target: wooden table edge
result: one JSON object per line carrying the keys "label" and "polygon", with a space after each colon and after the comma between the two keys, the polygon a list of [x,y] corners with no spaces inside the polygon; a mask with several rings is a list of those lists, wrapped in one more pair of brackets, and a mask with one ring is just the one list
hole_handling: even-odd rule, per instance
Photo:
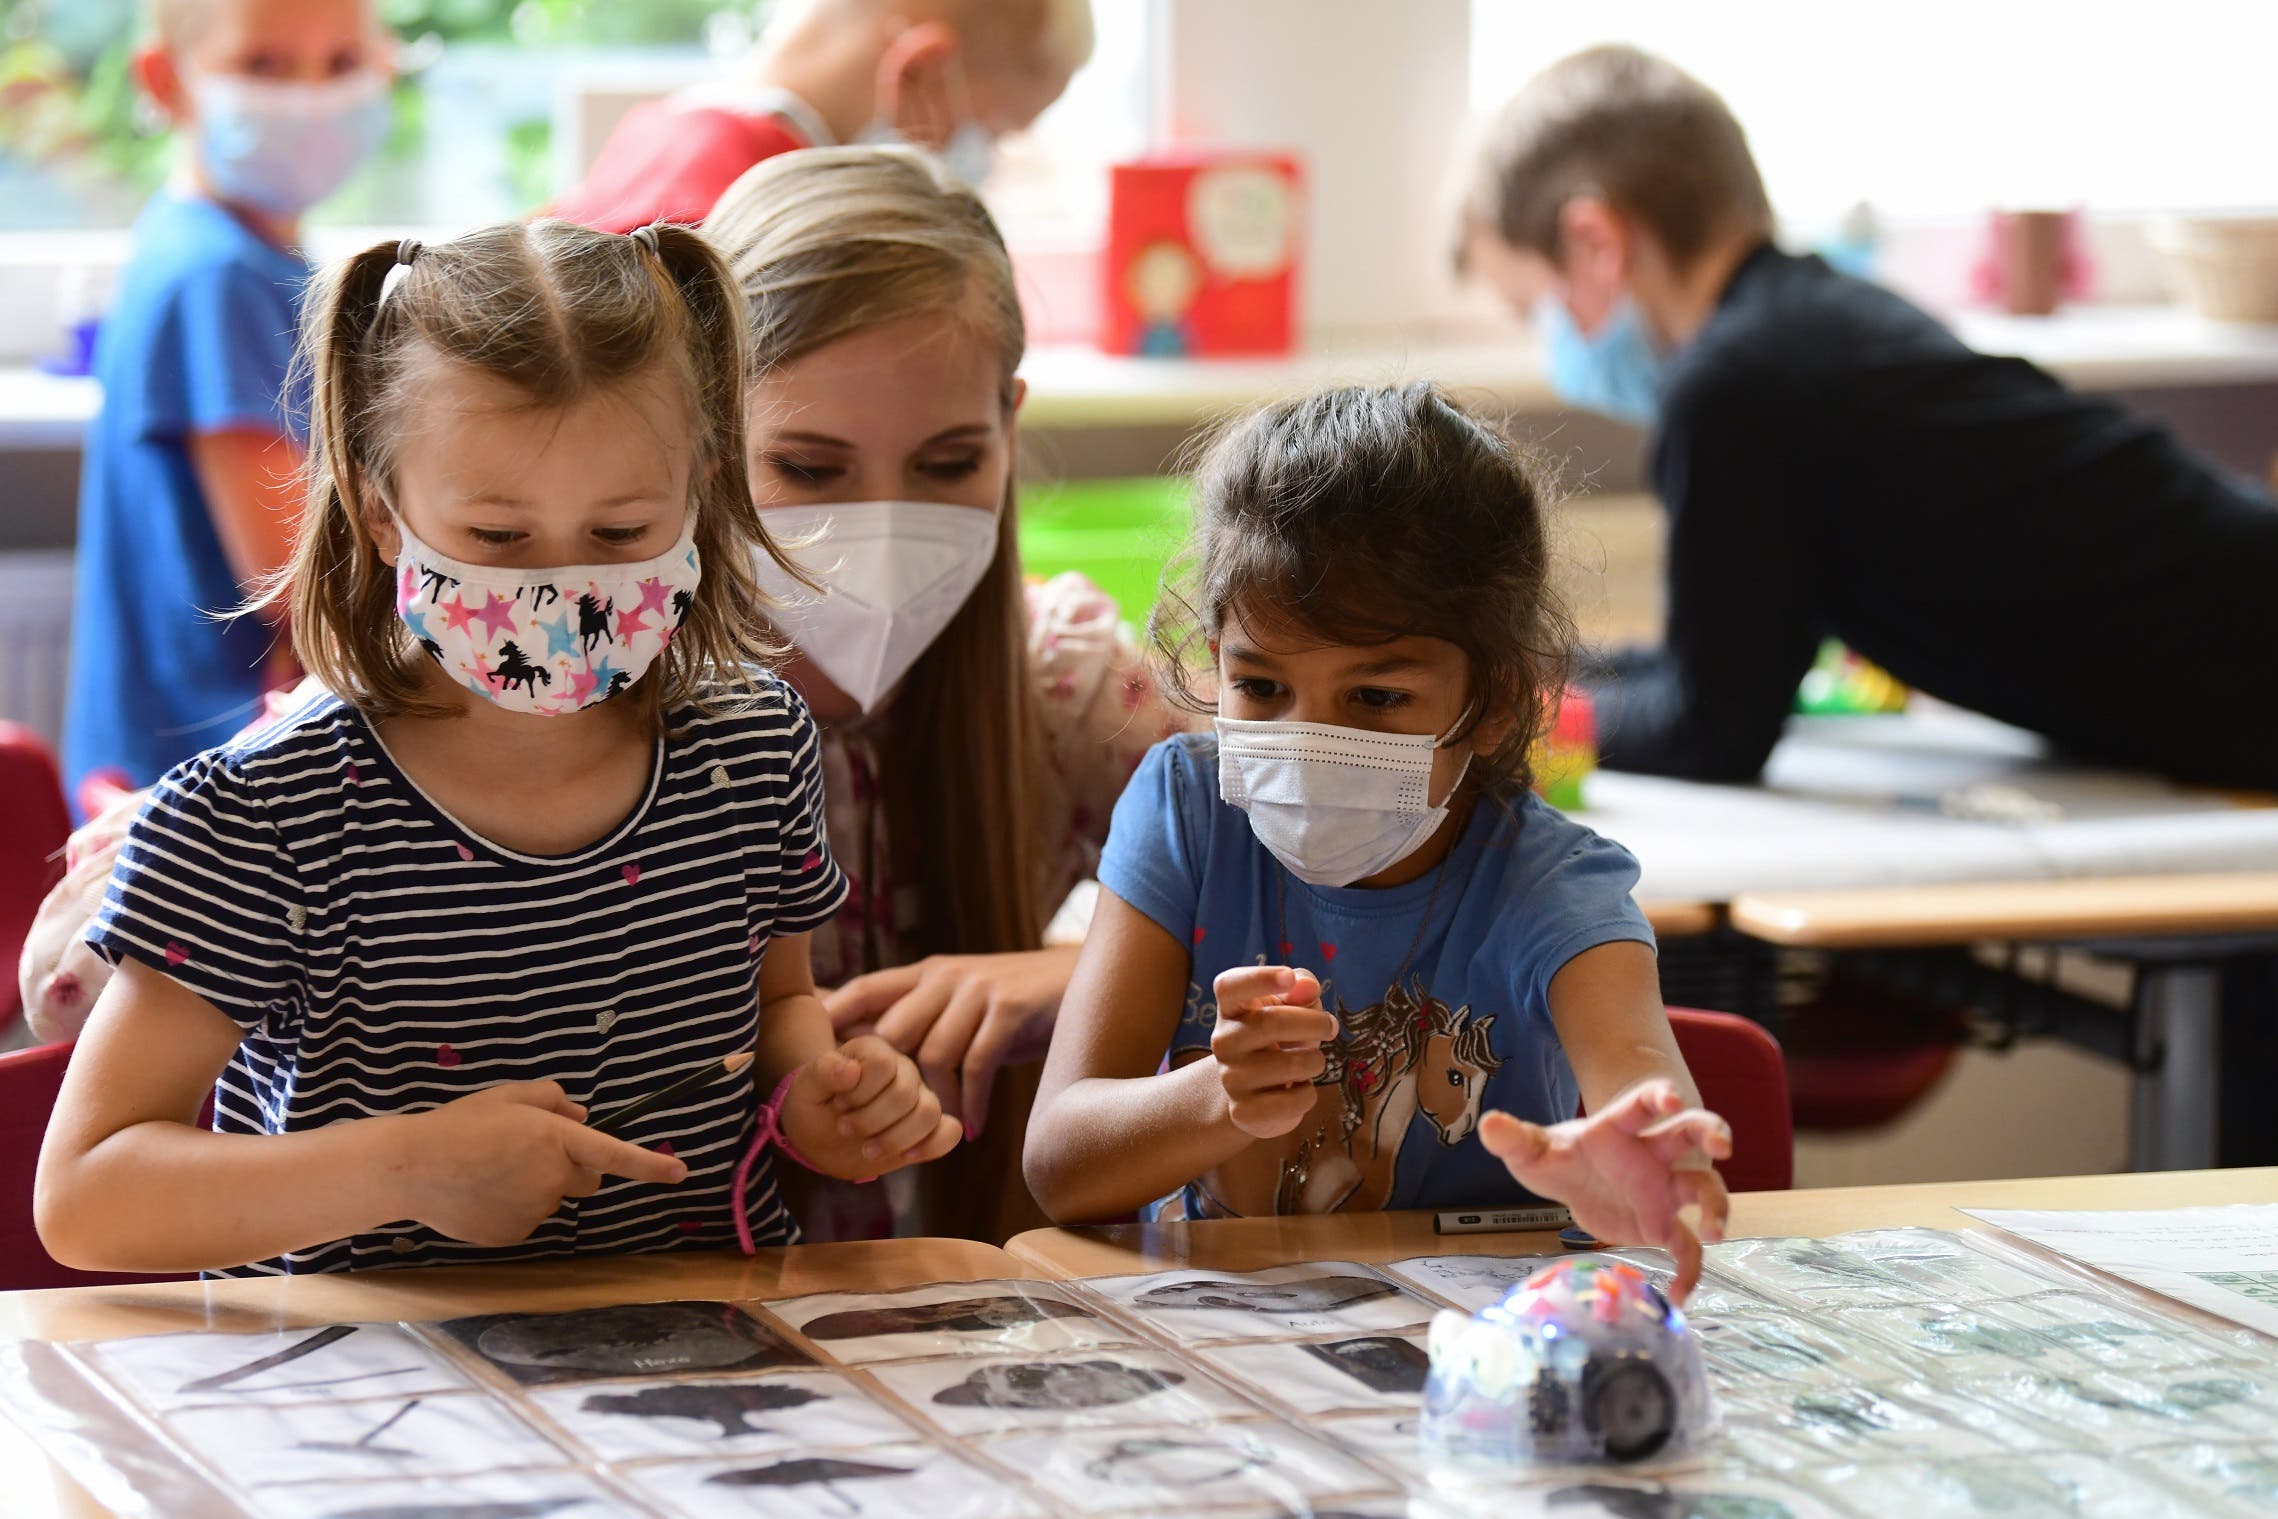
{"label": "wooden table edge", "polygon": [[2102,938],[2193,937],[2278,931],[2278,872],[2208,873],[1959,883],[1914,887],[1870,887],[1741,893],[1730,904],[1726,918],[1733,930],[1781,946],[1826,948],[1947,945],[1993,940],[2090,940]]}

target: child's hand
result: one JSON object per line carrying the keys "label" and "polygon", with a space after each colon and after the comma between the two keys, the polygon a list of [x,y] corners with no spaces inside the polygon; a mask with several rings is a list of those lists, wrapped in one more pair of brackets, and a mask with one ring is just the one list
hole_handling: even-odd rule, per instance
{"label": "child's hand", "polygon": [[816,1169],[845,1180],[865,1179],[946,1154],[960,1138],[961,1124],[943,1113],[939,1098],[927,1087],[915,1063],[877,1036],[862,1036],[802,1065],[787,1094],[778,1120],[787,1138]]}
{"label": "child's hand", "polygon": [[1339,1033],[1336,1018],[1318,1006],[1320,985],[1309,971],[1279,967],[1241,967],[1221,973],[1213,982],[1218,1011],[1211,1046],[1235,1128],[1259,1140],[1280,1137],[1298,1126],[1312,1109],[1316,1096],[1312,1082],[1327,1069],[1323,1045]]}
{"label": "child's hand", "polygon": [[406,1192],[406,1216],[452,1238],[483,1246],[504,1246],[522,1242],[568,1198],[592,1195],[607,1175],[657,1183],[678,1183],[688,1174],[684,1162],[584,1126],[585,1108],[570,1100],[556,1082],[503,1083],[399,1121],[410,1151],[393,1165]]}
{"label": "child's hand", "polygon": [[[1696,1285],[1701,1271],[1701,1239],[1722,1240],[1729,1206],[1722,1180],[1705,1162],[1731,1155],[1731,1133],[1723,1118],[1701,1109],[1685,1109],[1672,1082],[1654,1079],[1638,1084],[1596,1115],[1544,1127],[1498,1112],[1487,1114],[1479,1130],[1482,1142],[1530,1191],[1568,1206],[1579,1226],[1606,1242],[1656,1245],[1671,1252],[1678,1268],[1670,1296],[1681,1305]],[[1698,1208],[1699,1236],[1680,1215],[1687,1207]]]}

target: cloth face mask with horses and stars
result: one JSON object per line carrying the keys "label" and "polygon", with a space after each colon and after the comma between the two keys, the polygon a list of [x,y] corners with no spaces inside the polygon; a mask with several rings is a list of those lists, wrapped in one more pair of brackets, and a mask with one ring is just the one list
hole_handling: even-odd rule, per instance
{"label": "cloth face mask with horses and stars", "polygon": [[673,547],[652,558],[623,564],[501,569],[463,563],[422,544],[397,517],[402,546],[397,577],[397,611],[419,643],[462,687],[509,710],[540,715],[567,715],[603,701],[637,681],[665,650],[687,615],[702,574],[690,517]]}

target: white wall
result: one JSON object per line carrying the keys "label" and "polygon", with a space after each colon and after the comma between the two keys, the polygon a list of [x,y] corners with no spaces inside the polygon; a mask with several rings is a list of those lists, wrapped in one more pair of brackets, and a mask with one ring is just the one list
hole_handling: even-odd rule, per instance
{"label": "white wall", "polygon": [[1294,149],[1305,159],[1311,215],[1303,294],[1305,326],[1311,334],[1453,322],[1477,308],[1448,271],[1450,199],[1444,191],[1466,138],[1471,0],[1163,0],[1158,136],[1170,143]]}

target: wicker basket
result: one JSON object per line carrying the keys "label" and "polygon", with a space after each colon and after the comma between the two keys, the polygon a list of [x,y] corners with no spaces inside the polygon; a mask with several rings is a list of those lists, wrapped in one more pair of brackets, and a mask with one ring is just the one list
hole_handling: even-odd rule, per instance
{"label": "wicker basket", "polygon": [[2168,266],[2176,289],[2189,309],[2209,319],[2242,322],[2278,322],[2278,216],[2224,217],[2175,217],[2158,218],[2149,226],[2149,241]]}

